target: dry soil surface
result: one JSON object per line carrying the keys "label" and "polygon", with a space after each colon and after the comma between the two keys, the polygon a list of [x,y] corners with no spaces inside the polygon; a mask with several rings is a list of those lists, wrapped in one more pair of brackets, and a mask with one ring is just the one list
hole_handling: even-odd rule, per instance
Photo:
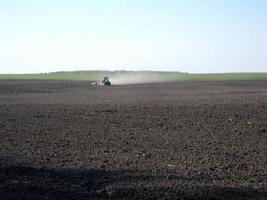
{"label": "dry soil surface", "polygon": [[67,81],[39,81],[1,80],[0,85],[0,199],[126,199],[267,199],[267,168],[266,161],[267,131],[267,80],[213,81],[201,81],[115,86],[108,87],[91,86],[89,82]]}

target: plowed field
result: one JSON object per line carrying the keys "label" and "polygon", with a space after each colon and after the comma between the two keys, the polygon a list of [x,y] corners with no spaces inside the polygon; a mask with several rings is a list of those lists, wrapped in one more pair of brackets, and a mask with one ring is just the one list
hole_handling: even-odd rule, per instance
{"label": "plowed field", "polygon": [[43,81],[1,80],[0,85],[0,199],[140,199],[267,199],[267,149],[267,80],[213,81],[201,81],[115,86],[108,87],[92,86],[88,82],[70,81]]}

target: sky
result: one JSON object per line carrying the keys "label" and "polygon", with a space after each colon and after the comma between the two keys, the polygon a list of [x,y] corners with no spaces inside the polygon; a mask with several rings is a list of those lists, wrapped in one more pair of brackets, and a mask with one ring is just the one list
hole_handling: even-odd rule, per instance
{"label": "sky", "polygon": [[0,73],[31,73],[78,70],[142,70],[175,71],[198,73],[243,72],[267,72],[267,0],[122,0],[0,0]]}

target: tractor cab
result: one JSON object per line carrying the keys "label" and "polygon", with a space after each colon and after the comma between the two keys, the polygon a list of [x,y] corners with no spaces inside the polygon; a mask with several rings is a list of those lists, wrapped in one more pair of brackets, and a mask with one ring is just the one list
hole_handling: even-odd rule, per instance
{"label": "tractor cab", "polygon": [[111,82],[110,82],[108,77],[104,77],[104,79],[102,81],[102,85],[106,86],[110,86],[111,84]]}

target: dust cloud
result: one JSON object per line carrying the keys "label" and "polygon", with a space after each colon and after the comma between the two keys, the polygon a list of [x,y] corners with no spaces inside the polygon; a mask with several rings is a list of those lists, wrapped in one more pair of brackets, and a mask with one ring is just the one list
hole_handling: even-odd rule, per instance
{"label": "dust cloud", "polygon": [[136,73],[122,74],[115,74],[109,77],[110,80],[112,85],[120,85],[139,84],[152,83],[167,82],[180,80],[179,79],[180,76],[178,74],[166,73],[158,72],[160,73],[155,72],[151,73],[145,72],[142,73],[140,72]]}

